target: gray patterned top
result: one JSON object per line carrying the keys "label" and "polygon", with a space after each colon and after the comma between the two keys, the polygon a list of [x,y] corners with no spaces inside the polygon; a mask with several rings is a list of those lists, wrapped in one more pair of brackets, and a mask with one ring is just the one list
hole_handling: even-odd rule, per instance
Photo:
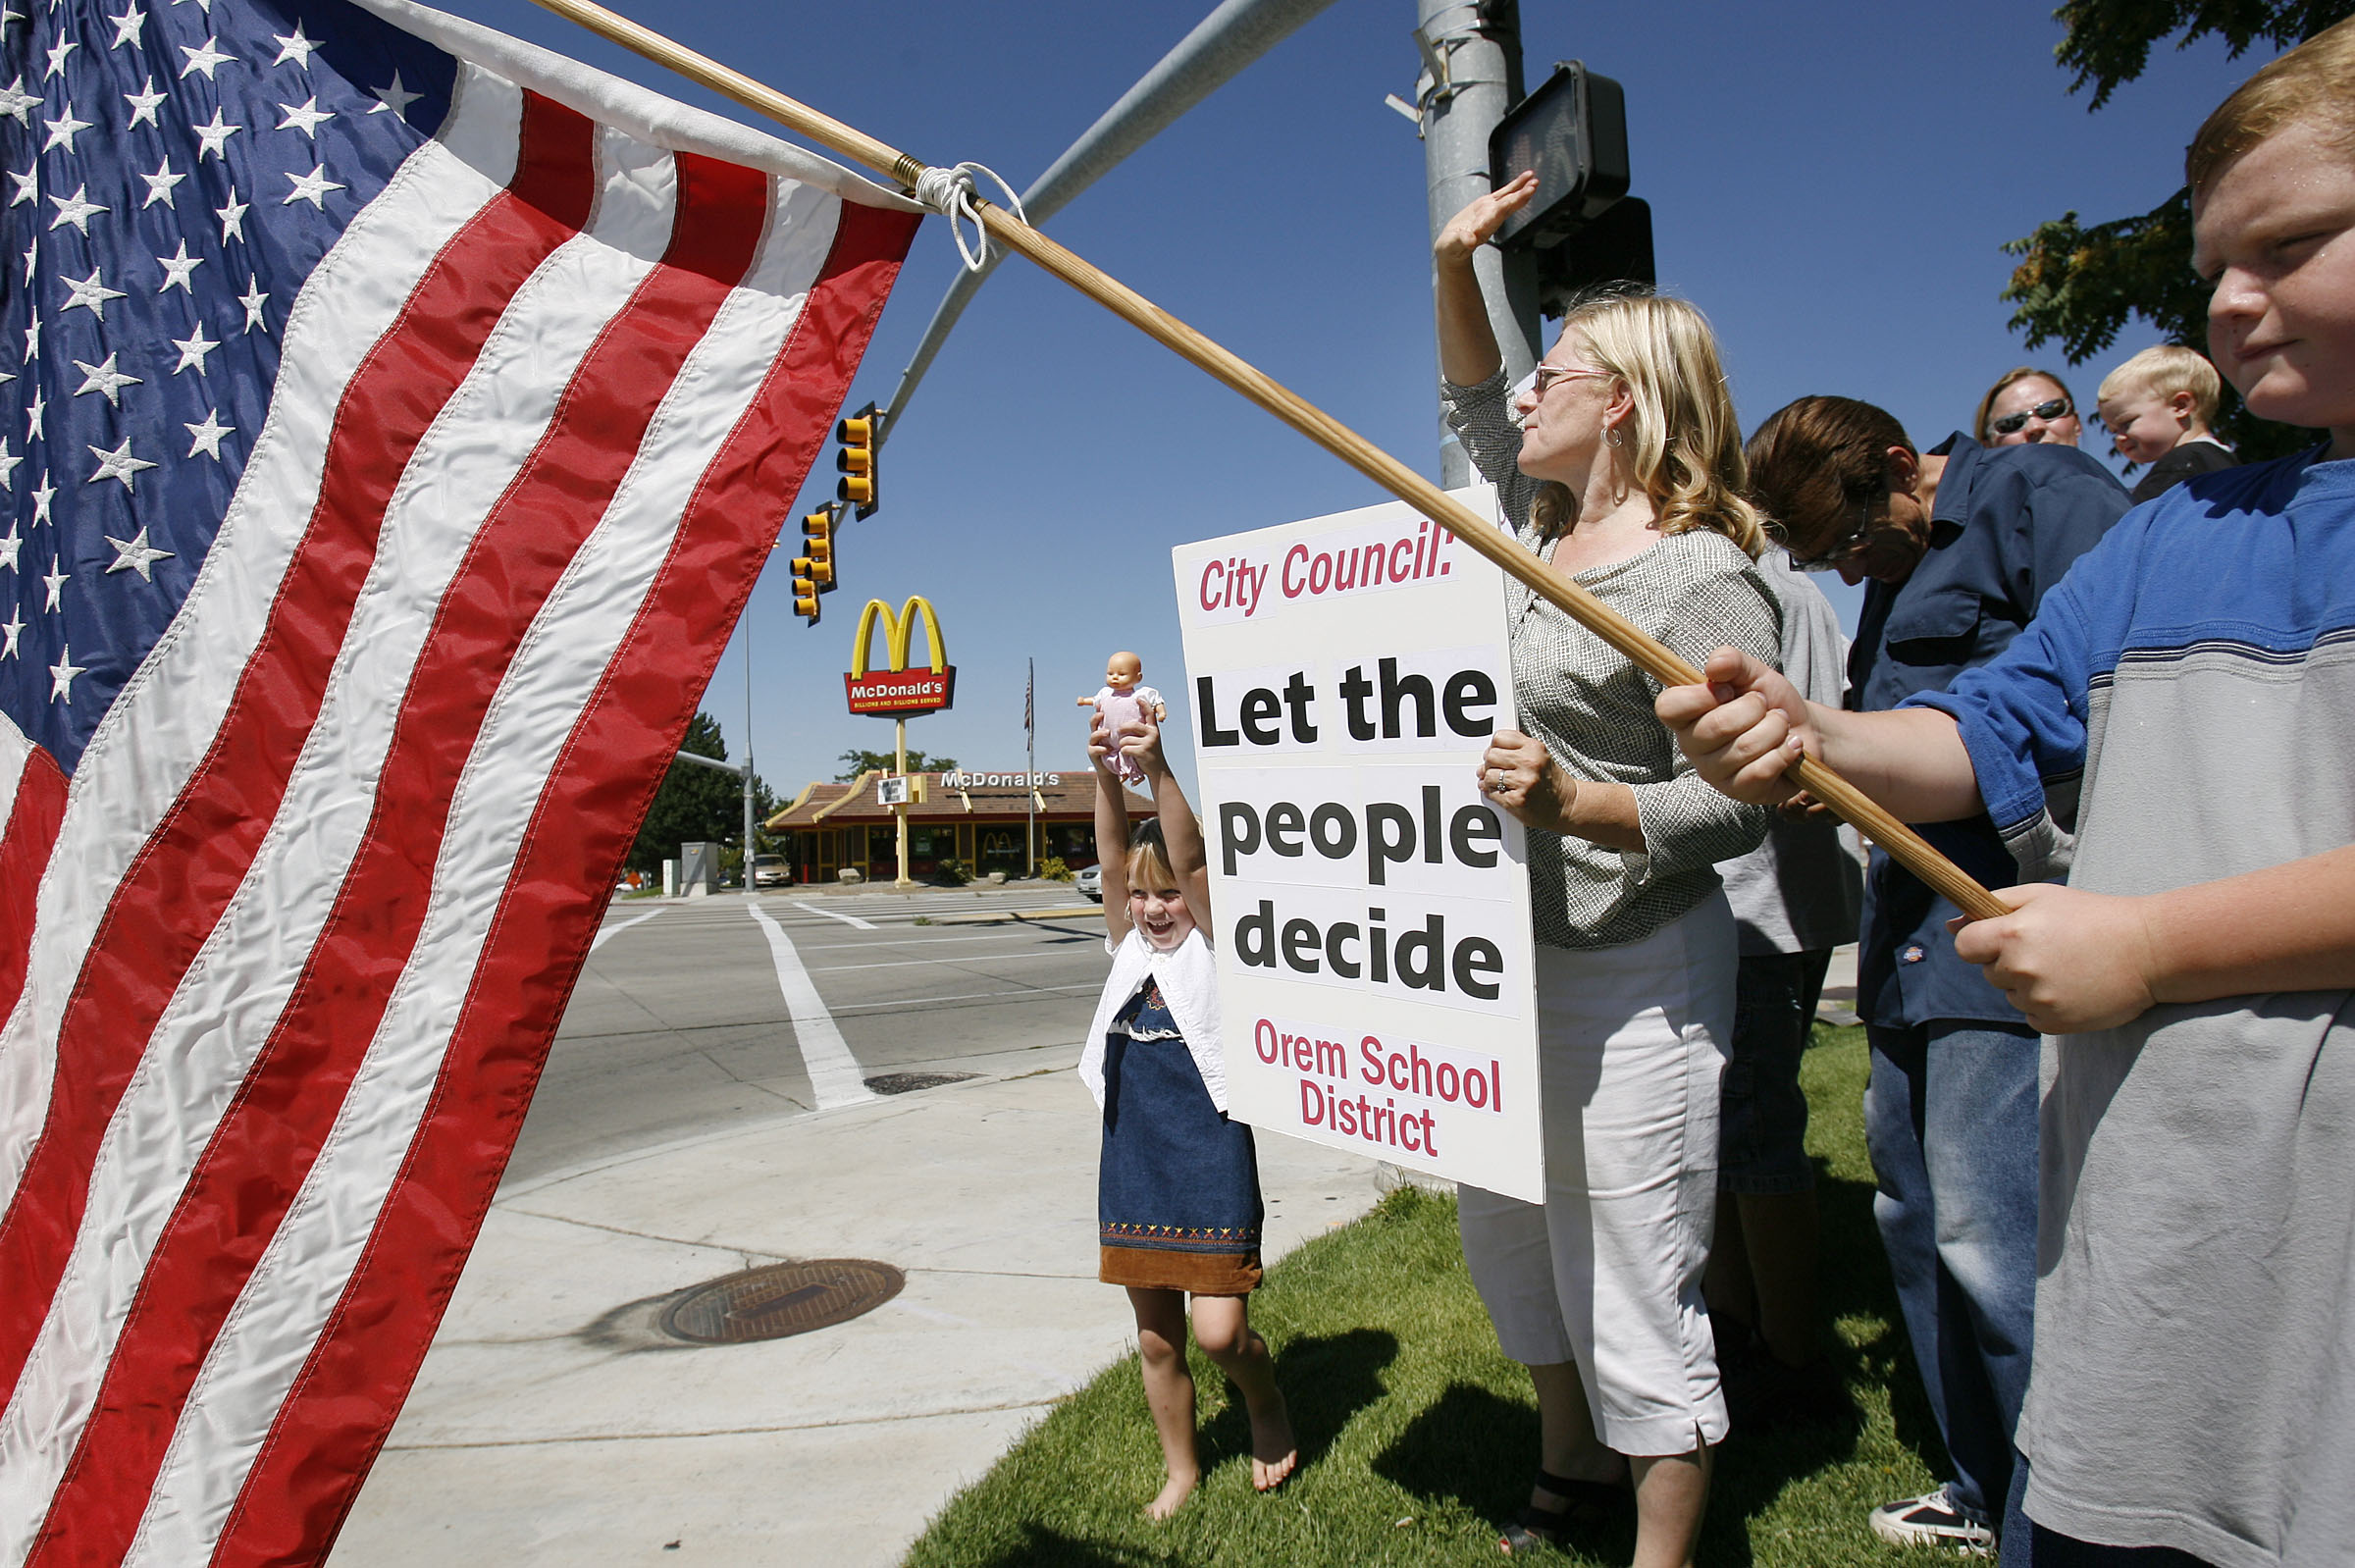
{"label": "gray patterned top", "polygon": [[[1576,778],[1631,785],[1648,849],[1633,853],[1532,828],[1527,835],[1535,935],[1542,944],[1593,950],[1641,940],[1695,907],[1719,883],[1713,863],[1747,854],[1764,840],[1771,812],[1721,796],[1696,774],[1652,710],[1660,686],[1606,644],[1516,581],[1506,583],[1514,677],[1522,726]],[[1698,530],[1667,537],[1636,557],[1574,575],[1575,581],[1694,664],[1729,643],[1772,664],[1780,653],[1779,606],[1742,549],[1715,532]],[[1541,541],[1528,516],[1537,484],[1516,469],[1521,434],[1508,416],[1502,373],[1473,388],[1441,383],[1449,421],[1478,470],[1498,487],[1500,505],[1522,543],[1550,560],[1555,542]]]}

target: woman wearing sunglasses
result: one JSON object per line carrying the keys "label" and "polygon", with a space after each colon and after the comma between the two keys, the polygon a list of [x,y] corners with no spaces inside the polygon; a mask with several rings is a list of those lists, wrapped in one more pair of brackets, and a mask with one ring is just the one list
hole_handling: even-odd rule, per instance
{"label": "woman wearing sunglasses", "polygon": [[2079,446],[2083,428],[2071,395],[2056,375],[2022,365],[2010,370],[1992,386],[1978,406],[1973,433],[1982,445],[1997,446],[2045,443],[2073,447]]}
{"label": "woman wearing sunglasses", "polygon": [[[1757,847],[1768,818],[1713,795],[1676,750],[1651,710],[1657,686],[1622,655],[1523,587],[1507,585],[1519,730],[1499,730],[1484,759],[1480,787],[1526,825],[1537,965],[1547,1201],[1537,1206],[1467,1186],[1459,1192],[1464,1256],[1507,1355],[1529,1366],[1542,1416],[1539,1480],[1501,1544],[1516,1553],[1633,1506],[1639,1568],[1689,1565],[1706,1499],[1711,1449],[1728,1426],[1701,1285],[1715,1203],[1719,1089],[1733,1019],[1737,947],[1733,918],[1713,865]],[[1440,357],[1449,420],[1523,544],[1689,658],[1730,638],[1768,662],[1779,654],[1778,612],[1753,562],[1766,541],[1748,500],[1738,424],[1707,323],[1684,301],[1634,294],[1591,299],[1571,307],[1558,340],[1526,385],[1508,390],[1472,261],[1476,251],[1536,189],[1526,175],[1467,206],[1435,242]]]}

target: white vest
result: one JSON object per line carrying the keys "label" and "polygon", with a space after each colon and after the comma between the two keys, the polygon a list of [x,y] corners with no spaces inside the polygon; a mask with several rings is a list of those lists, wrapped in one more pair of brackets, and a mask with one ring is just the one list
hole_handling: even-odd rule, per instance
{"label": "white vest", "polygon": [[1117,1015],[1150,974],[1158,983],[1163,999],[1178,1025],[1213,1104],[1224,1114],[1227,1104],[1219,1018],[1215,959],[1198,926],[1173,953],[1158,952],[1134,926],[1118,948],[1106,940],[1114,961],[1084,1047],[1078,1072],[1101,1110],[1105,1102],[1105,1038]]}

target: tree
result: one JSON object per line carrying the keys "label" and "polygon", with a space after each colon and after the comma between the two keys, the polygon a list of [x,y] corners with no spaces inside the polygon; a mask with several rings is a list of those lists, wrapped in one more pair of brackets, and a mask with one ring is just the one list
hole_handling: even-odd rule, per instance
{"label": "tree", "polygon": [[[740,777],[695,764],[674,761],[649,810],[626,864],[632,869],[658,874],[662,861],[676,857],[682,842],[738,843],[743,832],[743,785]],[[691,721],[680,750],[724,760],[728,758],[721,725],[709,715],[699,711]],[[753,789],[756,824],[775,811],[775,797],[756,772]]]}
{"label": "tree", "polygon": [[[897,755],[895,751],[873,751],[850,749],[839,755],[843,769],[836,776],[837,783],[856,780],[863,772],[875,771],[889,773],[897,769]],[[954,758],[928,757],[920,751],[913,748],[907,753],[909,773],[952,771],[960,765]]]}
{"label": "tree", "polygon": [[[2191,271],[2192,235],[2188,190],[2180,189],[2147,213],[2086,226],[2072,210],[2003,248],[2021,258],[2001,297],[2019,306],[2010,322],[2031,349],[2057,340],[2069,364],[2079,364],[2110,347],[2131,316],[2141,315],[2171,340],[2205,351],[2207,289]],[[2117,87],[2142,75],[2154,43],[2179,33],[2179,49],[2209,35],[2222,36],[2234,59],[2260,41],[2286,48],[2355,12],[2355,0],[2068,0],[2054,14],[2067,30],[2055,53],[2061,65],[2075,72],[2068,91],[2092,88],[2088,111],[2101,109]],[[2313,444],[2313,434],[2254,418],[2227,384],[2218,431],[2251,460],[2282,455]]]}

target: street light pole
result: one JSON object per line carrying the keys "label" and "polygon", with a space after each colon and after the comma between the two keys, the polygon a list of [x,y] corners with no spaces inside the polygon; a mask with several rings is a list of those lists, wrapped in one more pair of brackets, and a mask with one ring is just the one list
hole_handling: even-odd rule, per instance
{"label": "street light pole", "polygon": [[[1433,240],[1457,211],[1492,188],[1489,139],[1503,116],[1523,95],[1517,0],[1417,0],[1416,40],[1424,61],[1415,102],[1425,144],[1430,231]],[[1528,375],[1539,358],[1541,323],[1535,262],[1527,253],[1508,255],[1485,245],[1476,254],[1475,263],[1509,383]],[[1459,489],[1473,482],[1472,465],[1451,432],[1441,445],[1441,488]]]}
{"label": "street light pole", "polygon": [[[909,858],[910,854],[908,817],[909,802],[904,798],[893,805],[896,819],[897,872],[894,888],[909,888],[915,885],[909,871]],[[896,719],[896,752],[895,774],[902,782],[902,788],[907,789],[906,718]]]}
{"label": "street light pole", "polygon": [[745,648],[746,689],[745,765],[743,779],[743,812],[744,832],[742,865],[743,891],[748,899],[755,897],[755,846],[754,754],[752,741],[753,696],[752,618],[748,601],[747,612],[742,621]]}

